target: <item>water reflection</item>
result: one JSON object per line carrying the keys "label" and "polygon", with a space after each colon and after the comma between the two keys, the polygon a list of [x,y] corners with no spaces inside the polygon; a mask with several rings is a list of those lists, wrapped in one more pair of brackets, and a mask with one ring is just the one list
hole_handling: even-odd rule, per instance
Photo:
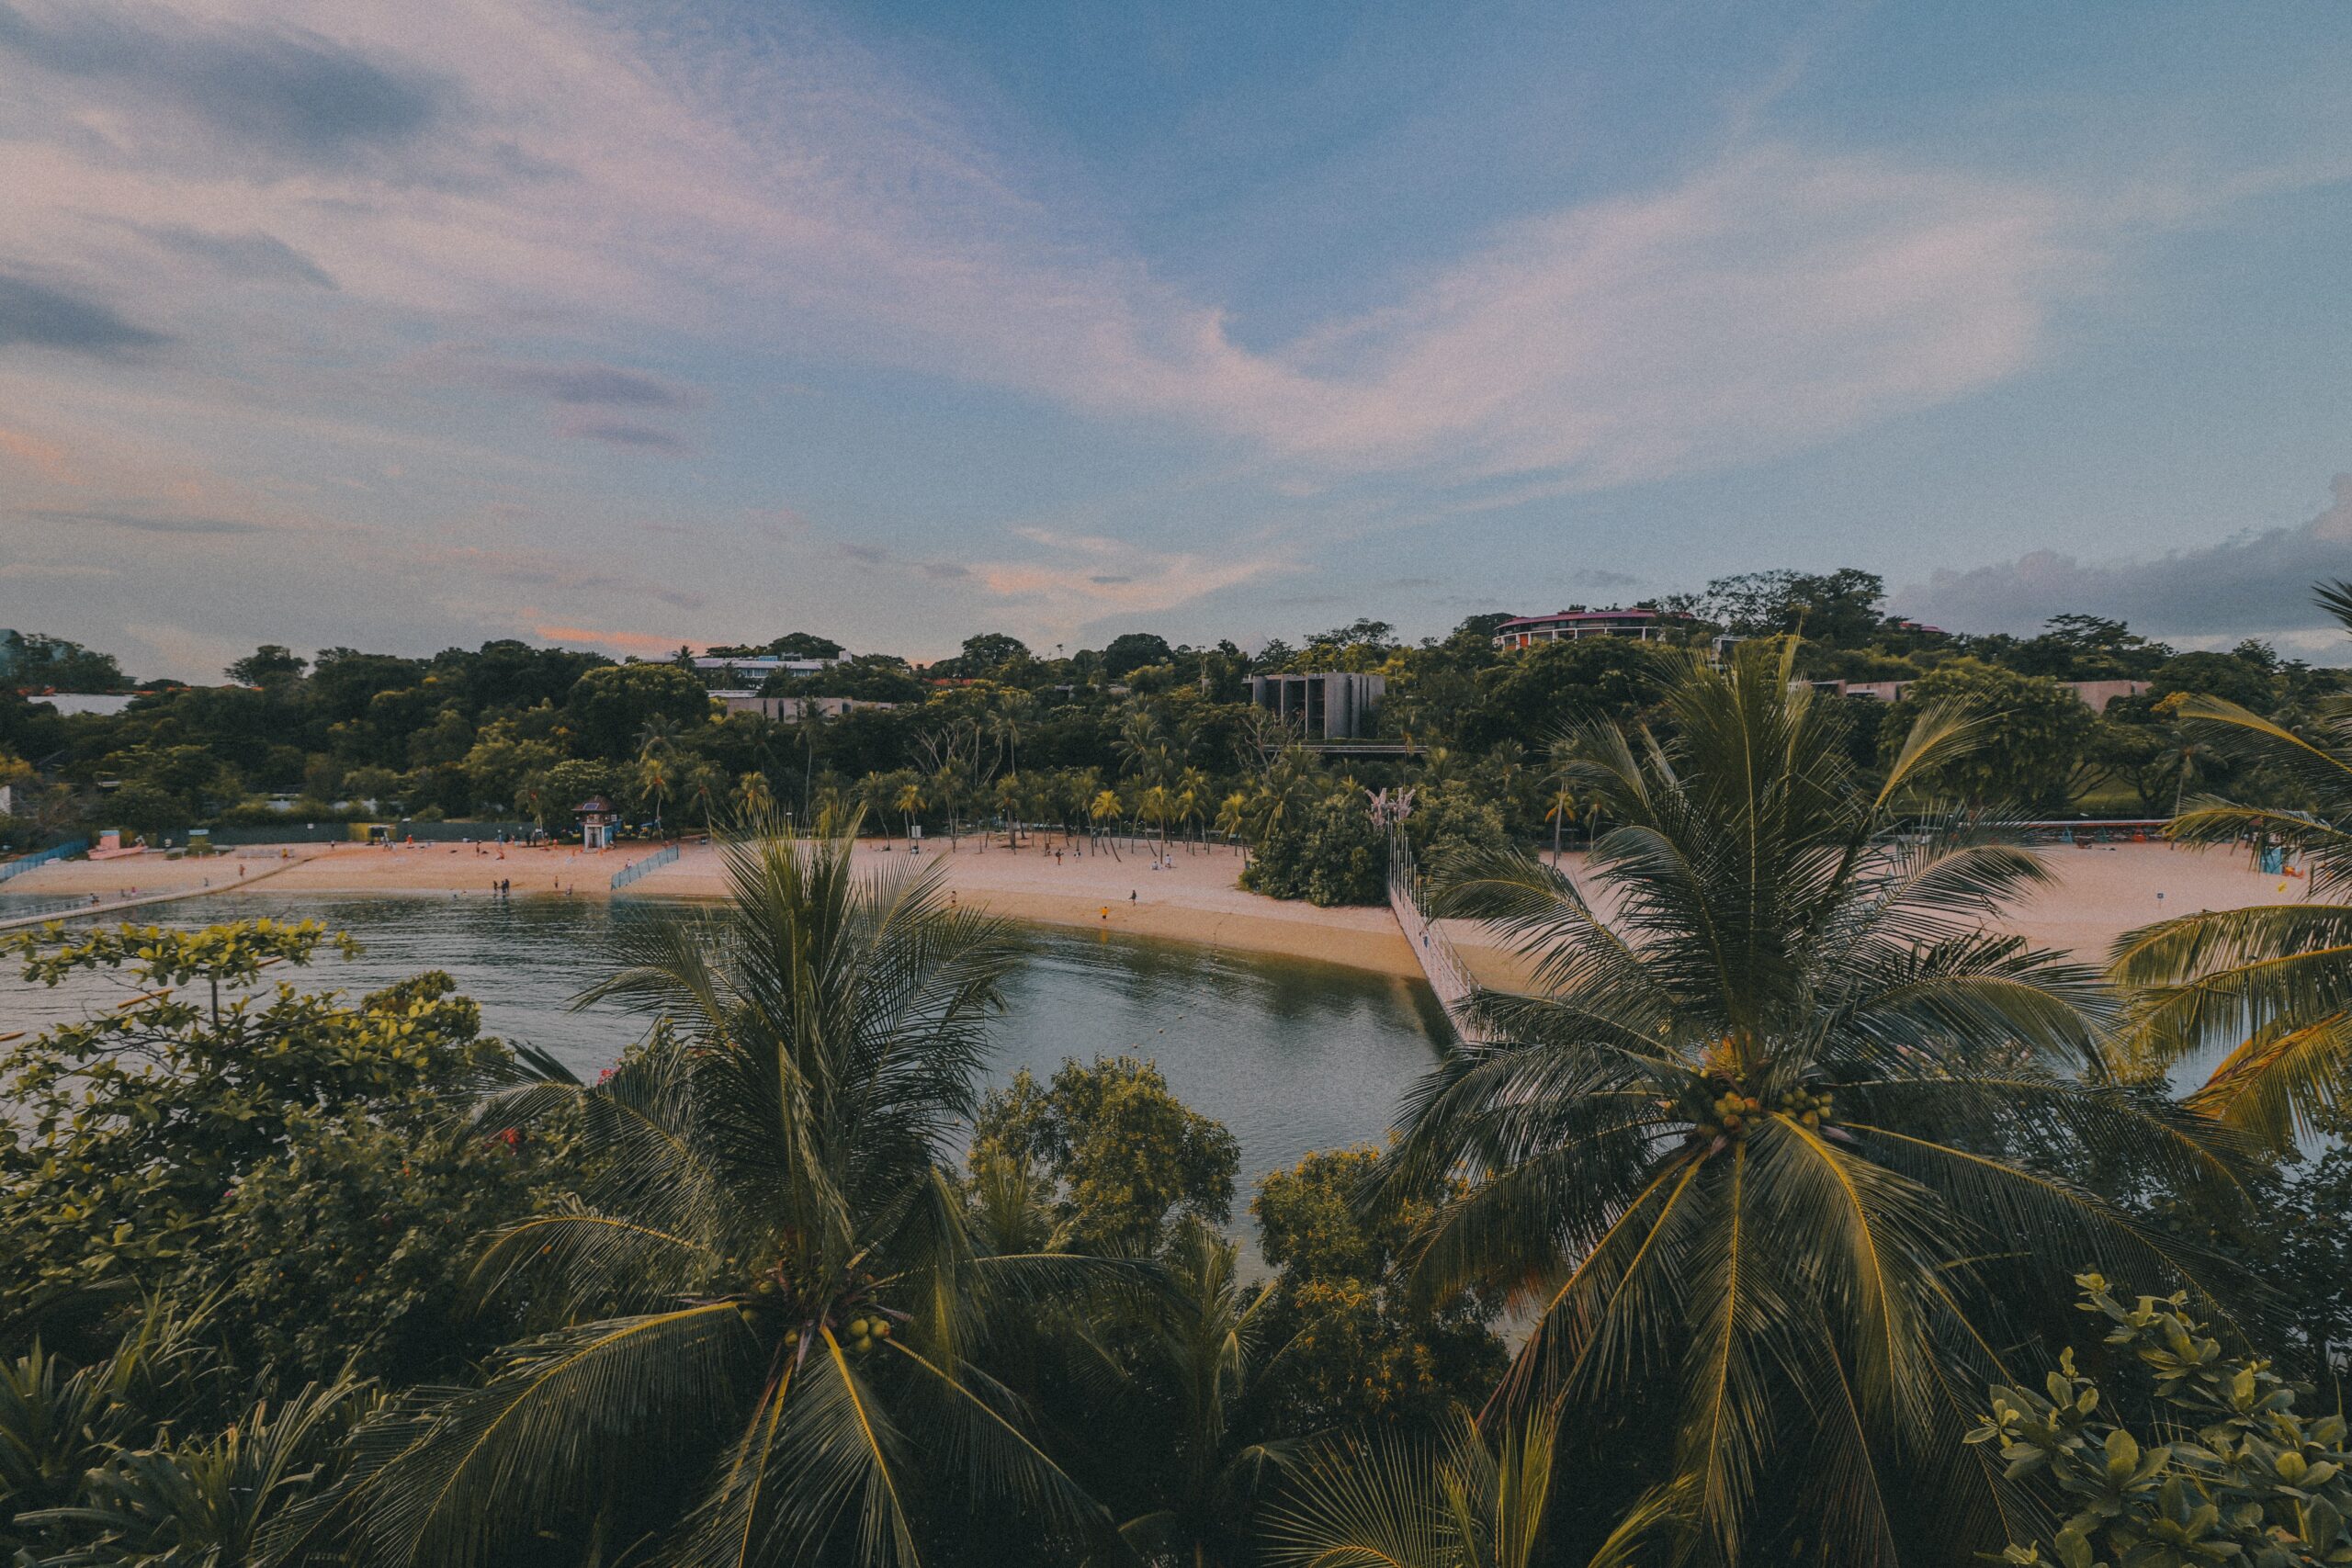
{"label": "water reflection", "polygon": [[[1032,959],[1011,986],[990,1077],[1001,1082],[1021,1066],[1048,1073],[1066,1057],[1125,1053],[1156,1059],[1177,1095],[1233,1130],[1242,1147],[1244,1200],[1257,1175],[1317,1149],[1383,1139],[1400,1091],[1432,1063],[1444,1025],[1425,987],[1351,968],[1094,932],[1032,928]],[[567,1000],[593,977],[614,922],[650,918],[657,901],[401,897],[258,899],[239,896],[186,900],[153,909],[154,923],[188,926],[260,915],[318,919],[356,934],[365,950],[356,961],[322,960],[303,983],[364,992],[428,967],[445,970],[481,1004],[490,1032],[541,1046],[586,1076],[606,1065],[642,1030],[639,1021],[609,1007],[571,1013]],[[53,991],[27,985],[0,973],[0,1031],[40,1028],[118,1002],[126,988],[98,977],[81,977]],[[0,896],[0,914],[35,911],[40,903]]]}

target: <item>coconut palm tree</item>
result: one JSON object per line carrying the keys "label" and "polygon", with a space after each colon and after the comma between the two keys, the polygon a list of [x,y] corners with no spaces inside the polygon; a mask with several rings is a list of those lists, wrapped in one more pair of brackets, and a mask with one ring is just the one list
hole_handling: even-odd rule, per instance
{"label": "coconut palm tree", "polygon": [[544,818],[550,794],[548,779],[543,772],[536,772],[526,775],[518,784],[515,792],[515,806],[529,815],[535,827],[544,828]]}
{"label": "coconut palm tree", "polygon": [[1022,809],[1027,792],[1027,785],[1019,773],[1007,773],[999,776],[994,793],[998,811],[1006,827],[1009,845],[1017,847],[1022,819]]}
{"label": "coconut palm tree", "polygon": [[2030,853],[1951,830],[1896,839],[1897,805],[1972,743],[1972,725],[1951,710],[1922,715],[1880,786],[1855,775],[1838,714],[1793,682],[1793,651],[1750,647],[1718,671],[1693,659],[1665,705],[1671,741],[1607,725],[1583,730],[1573,782],[1614,824],[1591,852],[1599,898],[1528,854],[1489,852],[1442,869],[1438,913],[1492,921],[1532,964],[1536,991],[1475,998],[1477,1034],[1409,1092],[1381,1188],[1403,1199],[1462,1172],[1474,1185],[1439,1209],[1419,1241],[1417,1279],[1431,1292],[1478,1282],[1522,1292],[1534,1323],[1499,1400],[1504,1410],[1549,1395],[1669,1435],[1673,1470],[1690,1478],[1698,1537],[1724,1562],[1751,1544],[1760,1501],[1812,1513],[1842,1562],[1894,1562],[1905,1535],[1997,1540],[1998,1475],[1958,1443],[1971,1403],[2039,1303],[2062,1315],[2073,1269],[2114,1258],[2140,1276],[2188,1274],[2187,1259],[2105,1202],[2052,1173],[2056,1154],[2084,1151],[2183,1183],[2229,1179],[2198,1117],[2101,1080],[2096,974],[1984,929],[2009,897],[2047,876]]}
{"label": "coconut palm tree", "polygon": [[636,739],[639,757],[668,754],[673,750],[681,731],[676,719],[665,714],[655,714],[649,716],[640,727]]}
{"label": "coconut palm tree", "polygon": [[1283,1456],[1283,1446],[1262,1441],[1259,1406],[1278,1378],[1289,1340],[1275,1342],[1267,1330],[1276,1292],[1269,1283],[1247,1284],[1239,1278],[1237,1247],[1196,1216],[1185,1216],[1170,1238],[1159,1297],[1130,1314],[1139,1330],[1112,1344],[1090,1335],[1081,1342],[1101,1357],[1114,1380],[1115,1399],[1140,1417],[1125,1424],[1150,1448],[1127,1468],[1147,1483],[1151,1503],[1119,1527],[1128,1544],[1148,1562],[1201,1568],[1247,1561],[1247,1515]]}
{"label": "coconut palm tree", "polygon": [[[1089,807],[1089,814],[1098,837],[1108,830],[1106,825],[1115,823],[1124,812],[1124,807],[1118,793],[1105,786],[1095,795]],[[1115,857],[1116,850],[1114,842],[1112,852]]]}
{"label": "coconut palm tree", "polygon": [[739,819],[746,821],[758,821],[770,816],[775,808],[773,795],[763,772],[752,771],[740,774],[733,795],[733,802]]}
{"label": "coconut palm tree", "polygon": [[724,776],[717,768],[707,762],[695,762],[689,767],[683,782],[683,795],[707,829],[713,826],[727,793]]}
{"label": "coconut palm tree", "polygon": [[635,792],[641,801],[650,801],[654,807],[656,834],[662,832],[664,804],[675,788],[678,778],[676,764],[667,750],[648,749],[636,765],[634,781]]}
{"label": "coconut palm tree", "polygon": [[398,1564],[545,1561],[550,1536],[578,1562],[585,1541],[671,1562],[911,1564],[921,1560],[927,1506],[1004,1501],[1065,1545],[1109,1540],[1109,1522],[1025,1435],[1022,1412],[977,1364],[1000,1311],[1046,1292],[1061,1300],[1126,1264],[1071,1258],[989,1256],[975,1245],[948,1162],[984,1063],[984,1024],[1015,961],[1015,941],[1001,922],[949,907],[937,867],[854,873],[850,833],[808,843],[765,832],[722,843],[729,898],[717,914],[680,914],[616,931],[616,970],[579,999],[624,1003],[658,1021],[650,1036],[595,1087],[550,1076],[493,1095],[481,1113],[484,1129],[529,1128],[561,1115],[592,1152],[578,1201],[500,1234],[480,1264],[488,1289],[520,1289],[559,1325],[495,1357],[480,1386],[411,1399],[361,1434],[355,1506],[370,1556]]}
{"label": "coconut palm tree", "polygon": [[[1505,1427],[1498,1452],[1490,1447],[1467,1411],[1457,1410],[1436,1444],[1400,1440],[1394,1435],[1329,1445],[1295,1464],[1286,1495],[1266,1513],[1261,1529],[1268,1568],[1527,1568],[1560,1558],[1541,1554],[1552,1497],[1563,1480],[1556,1456],[1559,1414],[1554,1406],[1535,1403]],[[1631,1568],[1676,1517],[1674,1491],[1662,1487],[1642,1497],[1585,1560],[1586,1568]]]}
{"label": "coconut palm tree", "polygon": [[1182,825],[1196,835],[1204,828],[1212,798],[1213,784],[1205,772],[1197,766],[1186,766],[1177,778],[1176,807]]}
{"label": "coconut palm tree", "polygon": [[1165,784],[1154,784],[1141,791],[1137,797],[1136,817],[1142,821],[1152,825],[1158,833],[1159,855],[1165,857],[1168,824],[1178,812],[1175,797]]}
{"label": "coconut palm tree", "polygon": [[910,775],[899,785],[895,795],[895,804],[901,816],[907,836],[910,840],[914,832],[915,818],[924,804],[924,790],[919,778]]}
{"label": "coconut palm tree", "polygon": [[1250,837],[1258,841],[1297,817],[1317,800],[1327,787],[1315,756],[1299,744],[1287,745],[1274,757],[1252,797],[1250,808]]}
{"label": "coconut palm tree", "polygon": [[[2206,799],[2177,817],[2166,830],[2173,841],[2203,846],[2253,845],[2293,852],[2305,872],[2302,900],[2189,915],[2127,932],[2115,945],[2111,974],[2137,994],[2131,1039],[2143,1066],[2160,1072],[2221,1038],[2238,1041],[2192,1097],[2192,1103],[2275,1145],[2312,1129],[2317,1114],[2352,1100],[2352,701],[2339,694],[2321,703],[2308,738],[2222,699],[2190,695],[2177,715],[2189,732],[2299,786],[2313,805],[2307,813]],[[2321,604],[2352,631],[2352,581],[2339,581],[2318,591]]]}
{"label": "coconut palm tree", "polygon": [[1241,845],[1246,858],[1246,832],[1249,818],[1249,795],[1238,790],[1227,794],[1220,804],[1213,827],[1230,842]]}

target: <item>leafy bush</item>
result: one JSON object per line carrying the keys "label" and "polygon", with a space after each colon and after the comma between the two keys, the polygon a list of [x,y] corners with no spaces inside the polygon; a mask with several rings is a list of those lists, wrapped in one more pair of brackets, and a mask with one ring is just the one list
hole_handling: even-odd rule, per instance
{"label": "leafy bush", "polygon": [[55,985],[73,973],[126,969],[141,989],[129,1004],[23,1041],[0,1056],[0,1094],[19,1112],[0,1127],[0,1296],[26,1302],[91,1288],[177,1291],[190,1300],[217,1295],[217,1328],[232,1341],[305,1376],[331,1376],[351,1356],[373,1370],[439,1368],[464,1345],[448,1337],[467,1250],[479,1225],[530,1203],[532,1160],[460,1138],[447,1122],[454,1103],[513,1067],[506,1046],[480,1033],[480,1010],[443,974],[427,972],[348,1004],[339,994],[256,988],[265,967],[307,962],[333,939],[321,923],[258,919],[182,932],[127,925],[67,940],[58,926],[13,942],[27,979]]}
{"label": "leafy bush", "polygon": [[1509,838],[1501,808],[1465,784],[1452,782],[1417,790],[1403,829],[1421,865],[1434,868],[1455,855],[1472,852],[1502,850],[1508,846]]}
{"label": "leafy bush", "polygon": [[1123,1055],[1085,1064],[1067,1060],[1044,1088],[1023,1068],[1010,1087],[989,1094],[976,1119],[971,1157],[977,1167],[996,1158],[1040,1174],[1056,1190],[1053,1211],[1067,1242],[1083,1250],[1157,1250],[1171,1216],[1180,1212],[1220,1224],[1229,1218],[1238,1143],[1223,1125],[1193,1111],[1174,1097],[1155,1064]]}
{"label": "leafy bush", "polygon": [[2261,1568],[2352,1562],[2352,1480],[2346,1477],[2346,1420],[2339,1413],[2311,1419],[2294,1412],[2296,1395],[2262,1359],[2229,1355],[2188,1312],[2186,1293],[2121,1304],[2098,1274],[2084,1274],[2081,1310],[2108,1321],[2107,1348],[2141,1367],[2155,1404],[2166,1412],[2154,1432],[2135,1436],[2095,1381],[2077,1372],[2071,1348],[2040,1391],[1996,1386],[1990,1413],[1966,1441],[1998,1445],[2011,1483],[2022,1483],[2057,1524],[2006,1550],[2007,1562],[2030,1565],[2053,1562],[2066,1568],[2176,1568],[2237,1562]]}
{"label": "leafy bush", "polygon": [[1239,880],[1244,887],[1279,899],[1305,899],[1319,907],[1381,903],[1386,897],[1386,840],[1372,821],[1361,794],[1351,789],[1329,794],[1295,818],[1274,825],[1263,834]]}
{"label": "leafy bush", "polygon": [[1268,1336],[1276,1343],[1288,1342],[1278,1427],[1297,1432],[1384,1421],[1437,1421],[1453,1403],[1482,1404],[1502,1373],[1506,1359],[1501,1342],[1487,1326],[1498,1304],[1468,1292],[1429,1307],[1411,1300],[1404,1259],[1412,1236],[1431,1213],[1427,1204],[1402,1203],[1369,1220],[1357,1209],[1357,1193],[1378,1163],[1378,1151],[1367,1146],[1310,1154],[1291,1168],[1267,1174],[1252,1204],[1266,1261],[1277,1270]]}

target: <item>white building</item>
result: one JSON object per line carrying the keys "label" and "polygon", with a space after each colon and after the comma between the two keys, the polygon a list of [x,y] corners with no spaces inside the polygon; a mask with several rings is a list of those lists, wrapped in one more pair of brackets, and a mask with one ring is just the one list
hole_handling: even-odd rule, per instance
{"label": "white building", "polygon": [[800,677],[820,672],[838,661],[831,659],[759,656],[755,657],[699,657],[693,660],[695,670],[714,694],[755,694],[769,677],[781,672]]}

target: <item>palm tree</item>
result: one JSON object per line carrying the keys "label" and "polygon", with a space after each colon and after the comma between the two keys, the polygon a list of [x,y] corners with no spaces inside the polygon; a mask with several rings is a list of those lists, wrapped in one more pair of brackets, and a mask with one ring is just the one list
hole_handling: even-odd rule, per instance
{"label": "palm tree", "polygon": [[1103,787],[1099,769],[1090,768],[1065,771],[1060,776],[1060,787],[1067,839],[1073,825],[1088,821],[1093,804]]}
{"label": "palm tree", "polygon": [[1168,823],[1177,813],[1176,802],[1169,788],[1163,784],[1153,784],[1141,792],[1137,800],[1137,816],[1140,820],[1152,824],[1158,831],[1160,856],[1165,857]]}
{"label": "palm tree", "polygon": [[763,772],[752,771],[740,774],[733,795],[733,803],[739,819],[747,822],[762,820],[773,814],[775,806],[773,795]]}
{"label": "palm tree", "polygon": [[1187,828],[1196,829],[1204,825],[1213,785],[1204,771],[1196,766],[1186,766],[1180,773],[1177,781],[1176,807],[1181,823]]}
{"label": "palm tree", "polygon": [[1249,798],[1243,792],[1237,790],[1226,795],[1220,805],[1213,827],[1231,842],[1241,844],[1246,860],[1246,830],[1248,822]]}
{"label": "palm tree", "polygon": [[259,1403],[215,1437],[119,1450],[83,1477],[77,1503],[19,1517],[25,1527],[53,1529],[77,1543],[70,1552],[45,1560],[61,1564],[163,1563],[222,1568],[302,1561],[334,1521],[322,1477],[361,1404],[360,1386],[346,1380],[329,1386],[310,1385],[277,1408]]}
{"label": "palm tree", "polygon": [[[1531,1568],[1558,1557],[1539,1555],[1553,1493],[1561,1481],[1556,1455],[1558,1411],[1537,1403],[1505,1429],[1498,1453],[1491,1449],[1466,1411],[1457,1410],[1436,1446],[1385,1438],[1331,1445],[1297,1464],[1287,1495],[1268,1512],[1261,1529],[1268,1568]],[[1673,1490],[1658,1489],[1642,1498],[1586,1560],[1586,1568],[1630,1568],[1676,1516]]]}
{"label": "palm tree", "polygon": [[1000,694],[991,707],[987,727],[999,744],[1009,772],[1019,773],[1018,744],[1026,721],[1035,708],[1035,700],[1028,693],[1015,690]]}
{"label": "palm tree", "polygon": [[684,781],[684,795],[707,829],[714,825],[720,806],[726,795],[724,777],[714,766],[706,762],[696,762],[688,769]]}
{"label": "palm tree", "polygon": [[[2277,1145],[2311,1130],[2322,1112],[2352,1101],[2352,906],[2344,897],[2352,886],[2352,697],[2338,694],[2321,703],[2310,739],[2217,697],[2190,696],[2180,705],[2178,718],[2191,731],[2297,785],[2313,805],[2307,813],[2206,799],[2175,818],[2166,834],[2173,841],[2202,846],[2251,844],[2294,852],[2306,871],[2305,900],[2188,915],[2126,933],[2115,945],[2111,974],[2137,994],[2131,1039],[2140,1063],[2160,1072],[2222,1036],[2238,1041],[2191,1098],[2192,1103]],[[2322,605],[2352,631],[2352,581],[2339,581],[2318,591]]]}
{"label": "palm tree", "polygon": [[1922,715],[1880,787],[1855,776],[1838,714],[1793,683],[1793,653],[1750,646],[1717,672],[1694,658],[1665,705],[1671,742],[1603,725],[1582,732],[1574,781],[1613,823],[1589,861],[1611,897],[1593,902],[1562,873],[1516,851],[1482,854],[1446,874],[1437,912],[1493,921],[1532,961],[1540,995],[1476,997],[1478,1033],[1409,1092],[1381,1188],[1400,1200],[1464,1172],[1475,1185],[1440,1208],[1419,1240],[1416,1278],[1431,1292],[1481,1282],[1523,1292],[1535,1323],[1499,1398],[1506,1410],[1547,1394],[1670,1435],[1674,1472],[1689,1477],[1699,1535],[1725,1562],[1747,1546],[1761,1495],[1813,1513],[1846,1562],[1893,1562],[1907,1531],[1992,1540],[1998,1476],[1957,1442],[1968,1409],[2039,1303],[2062,1315],[2071,1269],[2113,1258],[2139,1275],[2188,1273],[2165,1241],[2050,1171],[2057,1155],[2081,1151],[2184,1184],[2229,1175],[2193,1115],[2099,1080],[2097,975],[1984,929],[2013,895],[2047,878],[2029,852],[1950,831],[1896,839],[1897,803],[1972,744],[1972,725],[1951,710]]}
{"label": "palm tree", "polygon": [[1147,784],[1164,782],[1174,770],[1175,762],[1163,728],[1148,710],[1138,705],[1131,708],[1119,731],[1114,746],[1123,760],[1123,771]]}
{"label": "palm tree", "polygon": [[635,768],[634,791],[639,799],[654,805],[656,834],[662,831],[664,803],[673,791],[677,777],[674,762],[665,751],[647,751],[639,760]]}
{"label": "palm tree", "polygon": [[640,758],[655,755],[666,755],[673,750],[680,730],[676,720],[665,714],[655,714],[649,716],[640,727],[637,738],[638,751]]}
{"label": "palm tree", "polygon": [[895,804],[901,815],[907,836],[911,841],[915,824],[915,817],[924,805],[924,794],[921,781],[917,777],[909,776],[899,785],[895,795]]}
{"label": "palm tree", "polygon": [[[1090,804],[1089,814],[1098,835],[1105,831],[1105,825],[1115,822],[1125,810],[1117,792],[1106,787],[1098,792]],[[1112,845],[1112,852],[1116,855],[1115,844]]]}
{"label": "palm tree", "polygon": [[951,835],[951,848],[960,846],[959,810],[968,790],[961,766],[953,762],[940,766],[931,776],[928,784],[929,798],[944,813]]}
{"label": "palm tree", "polygon": [[888,838],[887,813],[893,804],[896,780],[889,774],[874,771],[863,776],[855,787],[855,795],[862,807],[872,812],[875,818],[881,824],[883,836]]}
{"label": "palm tree", "polygon": [[1084,1342],[1108,1362],[1125,1395],[1141,1404],[1143,1414],[1128,1429],[1163,1445],[1136,1472],[1149,1478],[1153,1504],[1119,1527],[1128,1544],[1152,1562],[1206,1565],[1247,1561],[1246,1515],[1282,1456],[1280,1447],[1254,1439],[1257,1404],[1272,1386],[1289,1342],[1271,1344],[1265,1324],[1277,1293],[1269,1284],[1247,1285],[1238,1277],[1236,1247],[1197,1216],[1185,1216],[1169,1241],[1162,1297],[1151,1304],[1145,1331],[1123,1355],[1091,1337]]}
{"label": "palm tree", "polygon": [[549,796],[548,784],[545,773],[534,773],[526,775],[515,787],[515,805],[530,815],[535,827],[544,828],[544,818]]}
{"label": "palm tree", "polygon": [[949,1159],[985,1059],[984,1025],[1017,958],[1002,923],[948,906],[937,867],[854,874],[850,833],[809,843],[769,834],[723,842],[729,900],[716,915],[680,914],[616,933],[618,968],[578,1000],[621,1002],[658,1020],[652,1034],[594,1088],[550,1075],[492,1097],[481,1126],[528,1128],[560,1115],[594,1152],[578,1201],[502,1233],[479,1266],[489,1287],[519,1286],[560,1325],[498,1355],[481,1386],[410,1400],[359,1437],[358,1526],[373,1555],[392,1562],[463,1565],[519,1560],[536,1539],[603,1543],[607,1555],[658,1537],[663,1562],[910,1564],[920,1561],[923,1501],[1009,1500],[1064,1543],[1108,1539],[1109,1522],[1030,1440],[1012,1400],[974,1363],[997,1310],[1044,1291],[1062,1295],[1126,1266],[1102,1260],[988,1255],[974,1245]]}
{"label": "palm tree", "polygon": [[1009,845],[1018,847],[1023,804],[1026,794],[1026,784],[1018,773],[1006,773],[999,777],[994,793],[999,812],[1006,825]]}

